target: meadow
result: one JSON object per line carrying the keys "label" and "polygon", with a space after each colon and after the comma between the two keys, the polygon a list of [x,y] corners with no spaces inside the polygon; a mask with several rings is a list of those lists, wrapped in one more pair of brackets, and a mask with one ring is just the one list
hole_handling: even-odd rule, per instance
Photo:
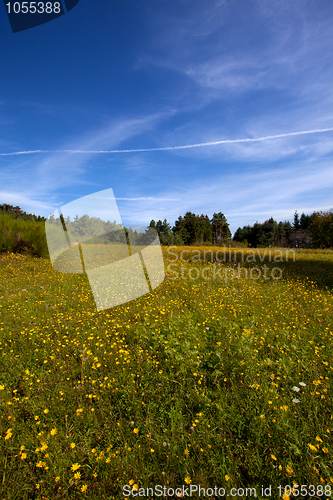
{"label": "meadow", "polygon": [[[163,247],[166,275],[164,282],[150,293],[128,303],[98,313],[86,274],[57,273],[49,259],[7,252],[0,256],[0,499],[21,500],[85,499],[98,500],[133,498],[132,493],[143,498],[151,498],[145,491],[158,485],[165,488],[163,498],[171,498],[172,488],[205,488],[206,496],[193,493],[191,498],[221,498],[213,487],[224,488],[226,496],[232,488],[241,488],[232,498],[247,498],[245,488],[256,488],[257,498],[268,498],[262,492],[262,486],[272,488],[271,498],[291,498],[298,497],[329,498],[333,491],[332,326],[333,250],[295,250],[294,257],[287,260],[285,251],[279,261],[264,255],[265,250],[256,250],[256,261],[245,261],[231,248],[226,262],[216,259],[216,248],[176,247]],[[255,271],[248,277],[245,270],[262,269],[265,264],[268,278]],[[281,269],[282,275],[278,280],[271,276],[273,267]],[[203,258],[206,250],[211,250],[208,258]],[[275,255],[282,250],[268,249]]]}

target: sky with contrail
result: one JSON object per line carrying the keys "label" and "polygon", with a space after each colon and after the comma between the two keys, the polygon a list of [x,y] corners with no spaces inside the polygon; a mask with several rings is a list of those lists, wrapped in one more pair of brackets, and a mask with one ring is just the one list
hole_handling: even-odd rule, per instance
{"label": "sky with contrail", "polygon": [[113,189],[124,223],[139,225],[166,218],[173,226],[176,219],[188,211],[211,216],[215,212],[224,212],[233,232],[240,226],[273,218],[292,221],[295,210],[309,214],[316,210],[327,210],[333,206],[333,103],[330,96],[333,73],[331,58],[333,11],[328,2],[304,0],[264,2],[232,0],[227,2],[198,0],[186,3],[174,0],[138,3],[127,0],[120,2],[103,2],[102,7],[92,13],[92,3],[82,0],[69,14],[40,27],[14,34],[8,30],[8,18],[0,16],[0,28],[7,49],[1,54],[3,71],[0,84],[0,203],[18,205],[27,212],[47,216],[56,209],[78,198],[109,188]]}
{"label": "sky with contrail", "polygon": [[42,150],[22,151],[7,153],[0,153],[0,156],[6,156],[30,154],[45,153],[75,153],[96,154],[119,153],[134,153],[139,152],[162,151],[192,148],[225,144],[229,144],[245,142],[255,142],[300,135],[309,134],[320,133],[329,131],[333,131],[333,127],[314,130],[293,132],[256,138],[249,138],[237,139],[221,140],[188,145],[174,146],[170,146],[155,148],[128,149],[108,150],[56,150]]}

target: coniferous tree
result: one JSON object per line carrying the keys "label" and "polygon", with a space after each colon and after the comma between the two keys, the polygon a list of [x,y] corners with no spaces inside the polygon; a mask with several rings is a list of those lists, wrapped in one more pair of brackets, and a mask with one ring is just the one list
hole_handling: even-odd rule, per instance
{"label": "coniferous tree", "polygon": [[213,236],[214,240],[213,240],[216,245],[216,243],[227,242],[225,241],[231,238],[231,233],[229,227],[229,225],[225,216],[223,213],[219,212],[220,213],[214,213],[212,218],[211,221],[213,229]]}

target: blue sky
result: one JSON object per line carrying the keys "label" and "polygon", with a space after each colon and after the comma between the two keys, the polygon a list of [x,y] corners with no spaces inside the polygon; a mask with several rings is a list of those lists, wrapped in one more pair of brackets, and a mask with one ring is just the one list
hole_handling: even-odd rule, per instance
{"label": "blue sky", "polygon": [[173,225],[178,216],[190,211],[211,216],[220,211],[226,215],[232,232],[241,226],[274,217],[277,221],[292,220],[295,210],[309,214],[316,210],[327,210],[333,207],[333,29],[333,3],[326,0],[305,1],[261,0],[80,0],[79,5],[63,16],[42,26],[12,34],[4,6],[0,10],[1,63],[0,92],[0,203],[19,205],[24,211],[46,216],[69,201],[112,187],[124,224],[148,224],[151,219],[166,219]]}

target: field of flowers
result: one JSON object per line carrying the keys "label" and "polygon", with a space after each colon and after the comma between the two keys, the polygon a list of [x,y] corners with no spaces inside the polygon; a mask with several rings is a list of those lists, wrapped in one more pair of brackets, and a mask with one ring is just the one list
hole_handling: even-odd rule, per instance
{"label": "field of flowers", "polygon": [[[149,294],[117,307],[97,312],[87,275],[58,273],[47,259],[8,253],[0,256],[0,499],[85,499],[98,500],[132,498],[132,492],[145,499],[145,489],[161,485],[169,498],[174,487],[224,488],[227,495],[231,488],[256,487],[257,498],[265,498],[260,488],[272,486],[272,498],[289,498],[292,488],[303,485],[314,485],[307,497],[328,499],[333,488],[333,384],[332,346],[333,342],[333,251],[297,250],[292,254],[271,249],[269,254],[249,249],[228,251],[226,260],[216,256],[216,248],[164,247],[166,277],[163,283]],[[209,490],[206,498],[222,498]],[[236,498],[246,498],[240,489]]]}

